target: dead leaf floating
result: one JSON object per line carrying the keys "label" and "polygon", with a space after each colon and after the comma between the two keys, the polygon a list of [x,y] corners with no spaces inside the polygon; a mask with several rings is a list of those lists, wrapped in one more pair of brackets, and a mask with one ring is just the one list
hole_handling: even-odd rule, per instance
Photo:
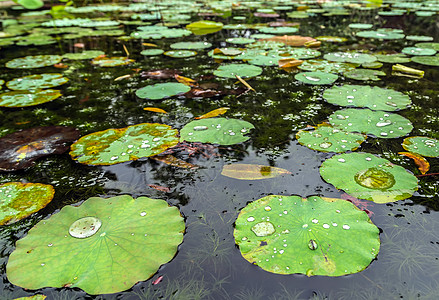
{"label": "dead leaf floating", "polygon": [[207,113],[195,118],[196,119],[201,119],[212,118],[226,113],[230,108],[226,107],[222,107],[211,111]]}
{"label": "dead leaf floating", "polygon": [[427,174],[425,173],[429,171],[430,165],[429,163],[423,156],[416,154],[408,152],[398,152],[398,154],[405,156],[414,160],[415,164],[417,165],[419,170],[420,170],[421,174]]}
{"label": "dead leaf floating", "polygon": [[283,175],[287,174],[291,174],[291,172],[281,168],[274,167],[255,164],[241,164],[237,163],[237,164],[225,165],[221,173],[221,174],[227,177],[243,180],[257,180],[277,177]]}

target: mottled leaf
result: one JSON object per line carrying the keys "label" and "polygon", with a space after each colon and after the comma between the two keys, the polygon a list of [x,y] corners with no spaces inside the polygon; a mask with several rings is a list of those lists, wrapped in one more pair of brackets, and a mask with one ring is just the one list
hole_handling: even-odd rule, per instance
{"label": "mottled leaf", "polygon": [[255,164],[242,164],[237,163],[229,165],[225,165],[221,173],[222,175],[236,179],[245,180],[257,180],[277,177],[283,175],[287,174],[291,174],[291,172],[281,168],[274,167]]}

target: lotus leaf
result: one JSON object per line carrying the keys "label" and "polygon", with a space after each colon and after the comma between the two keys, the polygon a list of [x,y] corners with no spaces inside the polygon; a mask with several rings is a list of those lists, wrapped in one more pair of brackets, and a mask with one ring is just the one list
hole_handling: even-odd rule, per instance
{"label": "lotus leaf", "polygon": [[140,98],[144,99],[157,100],[177,95],[185,93],[190,91],[190,87],[182,83],[169,82],[171,83],[162,83],[146,86],[136,91],[136,95]]}
{"label": "lotus leaf", "polygon": [[[387,74],[382,71],[377,70],[361,69],[353,69],[355,70],[348,71],[342,74],[346,77],[352,79],[365,81],[369,80],[376,81],[382,80],[377,76],[384,76]],[[375,63],[377,62],[372,62]]]}
{"label": "lotus leaf", "polygon": [[358,29],[369,29],[373,27],[373,24],[361,23],[352,23],[348,25],[349,28]]}
{"label": "lotus leaf", "polygon": [[435,42],[424,42],[420,43],[416,43],[415,46],[420,48],[424,48],[433,49],[437,51],[439,51],[439,43]]}
{"label": "lotus leaf", "polygon": [[310,59],[303,62],[298,68],[302,70],[309,71],[318,71],[330,73],[341,73],[355,69],[355,66],[351,64],[340,62],[332,62],[325,60]]}
{"label": "lotus leaf", "polygon": [[429,36],[412,35],[407,35],[406,38],[408,40],[414,41],[425,42],[433,41],[434,39],[433,37]]}
{"label": "lotus leaf", "polygon": [[164,55],[175,58],[184,58],[191,57],[197,55],[197,53],[196,51],[184,50],[170,50],[172,51],[168,51],[164,52]]}
{"label": "lotus leaf", "polygon": [[53,198],[55,192],[52,186],[50,185],[35,183],[30,183],[11,182],[0,185],[0,209],[1,207],[0,216],[0,225],[6,225],[14,223],[44,208]]}
{"label": "lotus leaf", "polygon": [[387,203],[405,199],[410,197],[418,188],[418,181],[416,177],[402,167],[394,164],[387,160],[368,153],[350,153],[344,154],[336,155],[323,162],[320,168],[320,173],[323,179],[337,188],[343,190],[350,195],[357,198],[369,200],[378,203]]}
{"label": "lotus leaf", "polygon": [[401,39],[405,37],[405,35],[399,32],[391,31],[383,31],[377,30],[379,31],[361,31],[356,33],[357,36],[366,38],[383,39],[390,40],[397,39]]}
{"label": "lotus leaf", "polygon": [[42,157],[52,154],[61,154],[68,150],[70,141],[71,143],[79,138],[79,132],[76,128],[61,126],[49,126],[45,127],[36,127],[12,133],[0,138],[0,171],[13,171],[27,168],[33,165],[34,161],[41,157]]}
{"label": "lotus leaf", "polygon": [[411,58],[412,61],[421,64],[431,66],[439,66],[439,56],[437,55],[435,56],[415,56]]}
{"label": "lotus leaf", "polygon": [[241,78],[245,78],[254,77],[260,75],[262,72],[262,68],[256,66],[245,64],[230,64],[228,65],[223,65],[213,72],[215,76],[226,78],[232,78],[236,79],[236,75],[240,76]]}
{"label": "lotus leaf", "polygon": [[314,38],[320,41],[331,42],[346,42],[347,40],[348,39],[344,37],[332,36],[319,36]]}
{"label": "lotus leaf", "polygon": [[296,33],[298,30],[298,28],[294,27],[266,27],[264,28],[260,28],[259,31],[263,33],[270,34],[283,35],[287,34]]}
{"label": "lotus leaf", "polygon": [[239,45],[249,44],[255,42],[256,40],[249,38],[237,37],[239,38],[230,38],[226,39],[226,42],[234,44],[241,44]]}
{"label": "lotus leaf", "polygon": [[255,164],[245,164],[235,163],[233,164],[224,166],[221,174],[224,176],[236,179],[245,180],[257,180],[273,178],[283,175],[292,173],[284,169],[270,166],[259,165]]}
{"label": "lotus leaf", "polygon": [[258,33],[254,33],[256,34],[252,34],[250,37],[254,39],[268,39],[276,36],[271,34]]}
{"label": "lotus leaf", "polygon": [[187,49],[191,50],[206,49],[212,47],[212,44],[207,42],[180,42],[172,44],[169,46],[173,49]]}
{"label": "lotus leaf", "polygon": [[372,55],[359,53],[341,52],[332,52],[334,53],[329,53],[324,55],[324,59],[331,61],[341,62],[345,62],[349,63],[358,64],[368,63],[376,61],[377,59],[376,57]]}
{"label": "lotus leaf", "polygon": [[[120,292],[128,289],[136,283],[150,278],[162,264],[169,262],[174,257],[178,246],[182,241],[185,228],[184,221],[176,207],[171,207],[163,200],[140,197],[136,199],[125,195],[106,199],[94,197],[87,200],[78,207],[64,206],[59,213],[52,215],[49,219],[41,221],[28,232],[27,236],[17,242],[15,251],[10,255],[7,267],[7,274],[9,281],[16,285],[30,289],[37,289],[45,287],[79,287],[89,294],[103,294]],[[76,227],[81,224],[85,229]]]}
{"label": "lotus leaf", "polygon": [[367,109],[355,109],[351,108],[349,109],[339,110],[330,115],[328,119],[333,127],[338,127],[350,132],[358,132],[367,134],[382,138],[394,138],[403,136],[411,132],[413,128],[413,126],[411,122],[405,118],[397,114],[389,113],[382,111],[375,111]]}
{"label": "lotus leaf", "polygon": [[229,145],[241,143],[246,141],[250,138],[246,134],[255,127],[250,123],[242,120],[221,118],[209,118],[207,119],[202,119],[193,121],[187,124],[181,129],[180,134],[181,140],[191,142],[211,143],[223,145]]}
{"label": "lotus leaf", "polygon": [[141,51],[140,54],[146,56],[155,56],[163,54],[165,52],[161,49],[148,49]]}
{"label": "lotus leaf", "polygon": [[439,140],[423,136],[416,136],[412,137],[405,138],[402,144],[403,148],[408,151],[414,153],[424,156],[429,157],[439,157]]}
{"label": "lotus leaf", "polygon": [[407,48],[403,48],[401,52],[408,55],[425,56],[432,55],[436,54],[437,51],[433,49],[428,48],[410,47],[405,47]]}
{"label": "lotus leaf", "polygon": [[319,125],[318,127],[314,127],[314,130],[301,130],[297,133],[296,137],[299,143],[311,149],[323,152],[334,152],[339,153],[349,151],[353,151],[357,149],[366,138],[364,135],[356,133],[346,132],[337,128],[325,125]]}
{"label": "lotus leaf", "polygon": [[234,237],[243,257],[250,262],[269,272],[280,274],[290,274],[299,273],[308,275],[340,276],[356,273],[365,269],[377,255],[380,249],[379,230],[370,220],[366,213],[360,210],[351,203],[341,199],[322,198],[315,196],[304,198],[297,196],[286,196],[270,195],[249,203],[239,214],[235,224]]}
{"label": "lotus leaf", "polygon": [[79,60],[92,59],[105,54],[103,51],[99,50],[85,50],[85,51],[78,53],[65,53],[63,56],[64,58],[72,60]]}
{"label": "lotus leaf", "polygon": [[30,75],[22,77],[16,78],[6,83],[7,87],[12,90],[31,90],[49,88],[57,86],[64,84],[68,82],[68,78],[62,76],[62,74],[56,73],[45,73],[41,74]]}
{"label": "lotus leaf", "polygon": [[52,101],[58,98],[62,95],[59,90],[46,89],[46,90],[23,91],[12,91],[0,94],[0,107],[23,107],[32,106]]}
{"label": "lotus leaf", "polygon": [[15,2],[23,6],[24,8],[29,9],[37,9],[42,7],[43,5],[44,7],[44,2],[41,0],[16,0]]}
{"label": "lotus leaf", "polygon": [[374,69],[378,69],[382,67],[383,65],[384,64],[378,61],[373,61],[375,62],[363,63],[361,66],[365,68]]}
{"label": "lotus leaf", "polygon": [[316,71],[314,72],[305,72],[299,73],[295,75],[295,79],[304,83],[314,85],[329,85],[334,83],[338,78],[338,76],[334,74],[324,72]]}
{"label": "lotus leaf", "polygon": [[304,59],[315,58],[321,55],[321,52],[320,52],[316,50],[304,48],[291,48],[291,50],[284,54],[287,54],[294,58],[299,59]]}
{"label": "lotus leaf", "polygon": [[257,56],[256,56],[250,60],[249,61],[250,64],[260,66],[277,66],[278,64],[279,59],[282,59],[283,57],[276,55],[266,55],[268,56],[263,55],[259,55]]}
{"label": "lotus leaf", "polygon": [[178,143],[178,131],[167,125],[154,123],[142,123],[118,129],[109,129],[89,134],[80,138],[78,141],[71,145],[70,155],[76,160],[81,163],[89,165],[111,165],[123,162],[134,160],[159,154]]}
{"label": "lotus leaf", "polygon": [[401,53],[396,53],[398,54],[375,54],[375,56],[378,60],[378,61],[386,63],[407,63],[411,61],[411,59],[405,55]]}
{"label": "lotus leaf", "polygon": [[203,35],[220,31],[223,27],[223,23],[219,22],[210,21],[206,20],[201,20],[203,21],[198,21],[187,25],[186,28],[196,35]]}
{"label": "lotus leaf", "polygon": [[411,100],[409,96],[397,91],[390,89],[386,89],[378,87],[355,85],[344,85],[342,86],[334,86],[324,92],[323,98],[330,103],[343,106],[367,107],[373,110],[378,110],[393,111],[407,108],[411,104]]}
{"label": "lotus leaf", "polygon": [[127,57],[112,57],[100,56],[95,58],[90,62],[94,65],[96,65],[102,67],[112,67],[126,65],[134,62],[134,60]]}
{"label": "lotus leaf", "polygon": [[62,59],[62,56],[56,55],[38,55],[34,56],[29,56],[18,58],[11,60],[6,63],[6,67],[14,69],[22,69],[37,68],[49,66],[59,63]]}

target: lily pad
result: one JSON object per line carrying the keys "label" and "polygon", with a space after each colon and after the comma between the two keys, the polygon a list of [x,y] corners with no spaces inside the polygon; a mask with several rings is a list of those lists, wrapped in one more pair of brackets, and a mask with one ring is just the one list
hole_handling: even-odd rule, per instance
{"label": "lily pad", "polygon": [[52,101],[58,98],[62,95],[59,90],[46,89],[48,90],[23,91],[12,91],[0,94],[0,107],[24,107],[37,105],[48,102]]}
{"label": "lily pad", "polygon": [[206,49],[212,47],[212,44],[208,42],[180,42],[172,44],[169,46],[173,49],[187,49],[191,50]]}
{"label": "lily pad", "polygon": [[148,49],[141,51],[140,54],[146,56],[155,56],[163,54],[165,52],[161,49]]}
{"label": "lily pad", "polygon": [[425,42],[433,41],[434,39],[433,37],[429,36],[412,35],[407,35],[406,38],[408,40],[414,41]]}
{"label": "lily pad", "polygon": [[396,53],[398,54],[374,54],[374,55],[378,60],[378,61],[386,63],[407,63],[411,61],[411,59],[405,55],[401,53]]}
{"label": "lily pad", "polygon": [[275,167],[262,165],[252,164],[247,164],[233,163],[235,164],[225,165],[221,173],[224,176],[236,179],[245,180],[257,180],[273,178],[283,175],[292,173],[284,169]]}
{"label": "lily pad", "polygon": [[184,50],[170,50],[172,51],[167,51],[163,53],[164,55],[175,58],[184,58],[191,57],[197,55],[197,53],[196,51]]}
{"label": "lily pad", "polygon": [[77,53],[66,53],[63,55],[63,59],[64,58],[72,60],[81,60],[92,59],[105,54],[106,53],[100,50],[84,50],[84,51]]}
{"label": "lily pad", "polygon": [[369,63],[378,60],[375,56],[367,54],[360,53],[342,52],[331,52],[333,53],[328,53],[324,55],[324,59],[331,61],[352,63],[357,64]]}
{"label": "lily pad", "polygon": [[187,25],[186,28],[196,35],[203,35],[220,31],[223,28],[224,24],[220,22],[216,22],[207,20],[203,20],[201,21],[194,22],[192,23]]}
{"label": "lily pad", "polygon": [[255,39],[239,37],[237,38],[230,38],[226,39],[226,42],[234,44],[243,45],[252,43],[256,41]]}
{"label": "lily pad", "polygon": [[95,58],[90,62],[94,65],[96,65],[102,67],[112,67],[126,65],[134,62],[134,60],[127,57],[112,57],[100,56]]}
{"label": "lily pad", "polygon": [[29,56],[18,58],[16,58],[7,62],[6,64],[6,68],[19,69],[40,68],[41,67],[51,66],[58,63],[62,60],[62,56],[56,55],[37,55],[35,56]]}
{"label": "lily pad", "polygon": [[325,60],[310,59],[305,61],[300,65],[298,67],[299,69],[307,71],[319,71],[329,73],[341,73],[355,69],[355,66],[351,64],[347,63],[339,62],[332,62]]}
{"label": "lily pad", "polygon": [[436,54],[437,51],[433,49],[428,48],[410,47],[406,47],[402,49],[401,52],[408,55],[425,56],[432,55]]}
{"label": "lily pad", "polygon": [[295,135],[299,143],[311,149],[323,152],[334,152],[339,153],[349,151],[354,151],[366,140],[366,136],[361,134],[356,133],[346,132],[337,128],[332,127],[324,124],[313,128],[315,130],[301,130]]}
{"label": "lily pad", "polygon": [[154,123],[142,123],[118,129],[109,129],[89,134],[80,138],[78,141],[71,145],[71,149],[70,154],[73,159],[83,164],[92,165],[110,165],[156,155],[177,144],[179,140],[177,136],[178,131],[167,125]]}
{"label": "lily pad", "polygon": [[373,110],[395,111],[407,108],[411,104],[411,100],[409,96],[400,92],[391,89],[387,89],[365,85],[366,86],[358,85],[349,85],[345,85],[332,87],[324,92],[323,97],[327,102],[338,105],[343,106],[368,107]]}
{"label": "lily pad", "polygon": [[140,98],[144,99],[157,100],[177,95],[185,93],[190,91],[190,87],[181,83],[172,82],[168,83],[161,83],[147,86],[140,89],[136,91],[136,95]]}
{"label": "lily pad", "polygon": [[316,85],[329,85],[334,83],[338,78],[338,76],[334,74],[324,72],[317,71],[313,72],[305,72],[299,73],[295,75],[295,79],[299,81],[307,84]]}
{"label": "lily pad", "polygon": [[348,71],[343,73],[344,76],[351,79],[366,81],[370,80],[375,81],[377,81],[382,80],[377,76],[384,76],[387,74],[383,72],[384,71],[365,69],[353,69],[355,70]]}
{"label": "lily pad", "polygon": [[13,171],[27,168],[33,165],[34,161],[41,157],[42,157],[52,154],[59,154],[63,153],[69,149],[69,144],[79,138],[80,134],[78,130],[72,127],[58,126],[49,126],[45,127],[36,127],[12,133],[0,138],[0,171]]}
{"label": "lily pad", "polygon": [[380,39],[390,40],[397,39],[402,39],[406,36],[400,32],[392,31],[376,30],[378,31],[360,31],[355,34],[359,37],[369,38]]}
{"label": "lily pad", "polygon": [[284,35],[287,34],[296,33],[299,29],[295,27],[285,27],[279,26],[281,27],[271,27],[259,28],[259,31],[266,34]]}
{"label": "lily pad", "polygon": [[62,74],[56,73],[44,73],[40,74],[30,75],[22,77],[16,78],[6,83],[7,87],[12,90],[30,90],[50,88],[64,84],[68,82],[68,78],[62,76]]}
{"label": "lily pad", "polygon": [[218,69],[213,72],[215,76],[226,78],[232,78],[236,79],[236,75],[240,76],[241,78],[245,78],[254,77],[260,75],[262,72],[262,68],[261,68],[257,66],[246,64],[229,64],[227,65],[221,65]]}
{"label": "lily pad", "polygon": [[403,148],[409,152],[418,154],[423,156],[430,157],[439,157],[439,140],[423,136],[416,136],[412,137],[405,138],[402,144]]}
{"label": "lily pad", "polygon": [[[15,251],[10,255],[7,267],[7,274],[9,281],[16,285],[33,290],[45,287],[65,287],[80,288],[89,294],[103,294],[120,292],[128,289],[138,282],[150,278],[162,264],[169,262],[175,255],[178,246],[182,241],[185,228],[184,221],[176,207],[169,207],[166,201],[141,197],[136,199],[126,195],[106,199],[94,197],[87,200],[78,207],[66,206],[46,220],[41,221],[28,232],[27,236],[17,242]],[[85,232],[82,228],[76,229],[74,225],[80,221],[89,233],[82,238],[74,236]]]}
{"label": "lily pad", "polygon": [[30,183],[11,182],[0,185],[0,225],[6,225],[14,223],[44,208],[53,198],[55,190],[51,185],[35,183]]}
{"label": "lily pad", "polygon": [[424,65],[433,66],[439,66],[439,56],[435,55],[437,56],[415,56],[411,58],[411,61]]}
{"label": "lily pad", "polygon": [[320,169],[320,173],[323,179],[337,188],[343,190],[350,195],[360,199],[369,200],[378,203],[387,203],[405,199],[410,197],[418,188],[418,182],[417,178],[402,167],[394,164],[387,160],[368,153],[349,153],[334,156],[322,163]]}
{"label": "lily pad", "polygon": [[229,145],[241,143],[246,141],[250,138],[246,134],[255,127],[250,123],[242,120],[221,118],[209,118],[207,119],[202,119],[193,121],[187,124],[181,129],[180,134],[181,140],[191,142],[211,143],[223,145]]}
{"label": "lily pad", "polygon": [[299,273],[308,275],[339,276],[356,273],[365,269],[377,255],[380,249],[379,230],[370,220],[366,213],[360,210],[351,203],[341,199],[322,198],[315,196],[304,198],[297,196],[286,196],[270,195],[249,203],[239,214],[235,224],[234,237],[243,257],[250,262],[269,272],[280,274],[290,274]]}
{"label": "lily pad", "polygon": [[348,108],[350,109],[339,110],[330,115],[328,119],[331,125],[341,128],[346,131],[353,132],[359,132],[381,138],[394,138],[403,136],[411,132],[413,128],[413,126],[411,122],[405,118],[397,114],[384,112],[385,111],[375,111],[367,109],[360,109]]}
{"label": "lily pad", "polygon": [[420,43],[416,43],[415,46],[420,48],[424,48],[433,49],[437,51],[439,51],[439,43],[435,42],[424,42]]}

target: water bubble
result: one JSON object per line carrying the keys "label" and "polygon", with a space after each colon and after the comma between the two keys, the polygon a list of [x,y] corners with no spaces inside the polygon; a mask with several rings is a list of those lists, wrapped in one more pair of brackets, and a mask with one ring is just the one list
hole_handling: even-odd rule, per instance
{"label": "water bubble", "polygon": [[148,214],[144,211],[140,213],[140,216],[145,216]]}
{"label": "water bubble", "polygon": [[345,159],[341,158],[339,158],[338,161],[344,163],[345,161]]}
{"label": "water bubble", "polygon": [[382,127],[387,126],[392,124],[393,123],[389,120],[385,120],[387,121],[381,121],[376,123],[377,128],[378,127]]}
{"label": "water bubble", "polygon": [[251,229],[255,234],[257,236],[262,237],[272,235],[275,231],[275,229],[272,223],[265,221],[264,222],[260,222],[254,225]]}
{"label": "water bubble", "polygon": [[252,217],[248,217],[247,220],[248,222],[252,222],[256,219],[255,218],[251,216]]}
{"label": "water bubble", "polygon": [[345,98],[349,99],[354,99],[354,96],[350,95]]}
{"label": "water bubble", "polygon": [[355,181],[360,185],[367,188],[380,190],[387,189],[393,186],[395,182],[394,176],[390,173],[381,169],[374,167],[368,169],[360,171],[354,176]]}
{"label": "water bubble", "polygon": [[208,129],[208,127],[206,126],[196,126],[192,129],[195,131],[203,131]]}
{"label": "water bubble", "polygon": [[323,228],[328,229],[330,228],[330,225],[328,224],[323,224]]}
{"label": "water bubble", "polygon": [[381,132],[380,135],[383,136],[388,136],[388,133],[384,132]]}
{"label": "water bubble", "polygon": [[79,219],[72,223],[69,229],[69,233],[72,237],[79,238],[87,238],[93,236],[100,228],[102,224],[101,220],[95,217],[88,216],[90,217],[84,217]]}
{"label": "water bubble", "polygon": [[308,246],[310,250],[316,250],[318,247],[317,242],[315,240],[311,239],[310,241],[309,239]]}
{"label": "water bubble", "polygon": [[330,142],[323,142],[319,144],[320,147],[326,149],[332,146],[332,143]]}
{"label": "water bubble", "polygon": [[272,208],[270,206],[266,206],[265,209],[265,211],[271,211]]}
{"label": "water bubble", "polygon": [[309,76],[305,75],[305,78],[311,81],[317,82],[321,80],[321,79],[317,77]]}
{"label": "water bubble", "polygon": [[342,227],[342,228],[347,230],[350,229],[350,226],[346,224],[345,223]]}
{"label": "water bubble", "polygon": [[120,157],[116,156],[113,156],[109,159],[113,161],[118,159]]}
{"label": "water bubble", "polygon": [[319,221],[317,219],[313,219],[312,222],[312,223],[317,224]]}

